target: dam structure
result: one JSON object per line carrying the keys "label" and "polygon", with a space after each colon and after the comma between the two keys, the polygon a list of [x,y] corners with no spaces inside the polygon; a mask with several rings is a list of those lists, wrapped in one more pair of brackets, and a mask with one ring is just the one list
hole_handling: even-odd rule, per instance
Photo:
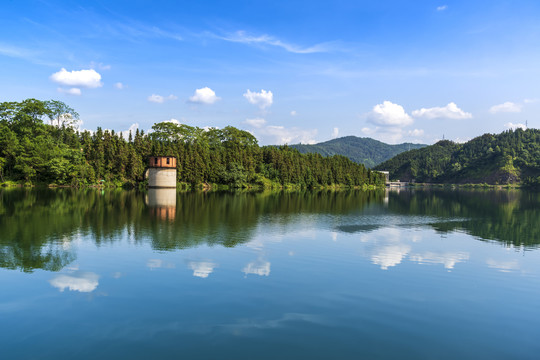
{"label": "dam structure", "polygon": [[177,160],[175,157],[167,156],[150,156],[148,164],[149,167],[147,171],[148,185],[149,188],[176,188],[177,180],[177,172],[176,168]]}

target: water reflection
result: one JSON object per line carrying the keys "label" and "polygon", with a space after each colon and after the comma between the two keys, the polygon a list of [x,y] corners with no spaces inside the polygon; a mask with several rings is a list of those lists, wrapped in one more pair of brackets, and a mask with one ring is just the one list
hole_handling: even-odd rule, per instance
{"label": "water reflection", "polygon": [[466,252],[439,252],[425,251],[427,252],[412,254],[410,256],[410,260],[416,262],[420,264],[443,264],[445,268],[450,270],[454,268],[456,264],[469,260],[470,255]]}
{"label": "water reflection", "polygon": [[519,262],[516,260],[504,261],[506,260],[497,260],[490,258],[486,260],[486,262],[489,267],[497,269],[502,272],[509,272],[519,270],[520,268]]}
{"label": "water reflection", "polygon": [[271,263],[261,258],[260,258],[255,261],[249,263],[244,267],[242,271],[243,271],[245,275],[252,274],[262,276],[269,276],[270,274],[270,267]]}
{"label": "water reflection", "polygon": [[[448,269],[469,258],[469,253],[462,251],[415,251],[410,247],[415,240],[411,238],[404,243],[397,237],[402,236],[403,230],[421,227],[434,229],[442,235],[461,230],[481,240],[498,241],[505,245],[533,249],[540,243],[540,194],[521,191],[449,191],[445,190],[372,192],[352,191],[335,192],[193,193],[176,193],[175,189],[151,189],[145,193],[133,191],[111,191],[102,193],[94,190],[51,189],[33,190],[0,190],[0,267],[31,272],[36,269],[59,271],[77,258],[77,246],[71,246],[84,239],[90,239],[98,246],[127,239],[135,244],[149,244],[155,250],[166,251],[191,248],[204,244],[228,247],[249,243],[252,248],[262,249],[258,232],[268,230],[285,235],[293,231],[304,236],[315,236],[319,230],[328,231],[335,242],[339,234],[358,235],[362,241],[371,244],[364,250],[373,263],[386,270],[399,264],[407,257],[420,264],[442,264]],[[270,275],[270,262],[261,258],[244,265],[244,274]],[[217,265],[211,261],[189,264],[195,276],[204,277],[211,275]],[[158,258],[148,261],[148,267],[152,269],[165,266]]]}
{"label": "water reflection", "polygon": [[188,264],[189,268],[194,271],[193,272],[193,276],[203,278],[207,278],[214,270],[214,268],[218,265],[214,263],[207,261],[190,261]]}
{"label": "water reflection", "polygon": [[49,281],[52,286],[56,288],[62,293],[66,288],[71,291],[85,292],[85,293],[94,291],[98,287],[99,283],[99,277],[96,273],[90,272],[77,271],[70,274],[60,274],[54,277]]}
{"label": "water reflection", "polygon": [[473,236],[483,240],[494,240],[510,246],[523,246],[529,248],[537,248],[540,243],[540,228],[538,220],[540,216],[540,193],[523,191],[440,190],[402,191],[398,193],[390,193],[389,208],[390,212],[397,215],[412,216],[430,216],[433,220],[429,222],[429,226],[441,233],[446,233],[461,230]]}
{"label": "water reflection", "polygon": [[177,196],[176,189],[172,188],[163,189],[149,188],[147,193],[145,197],[145,201],[146,205],[150,208],[151,215],[152,215],[159,219],[164,220],[174,221],[176,214],[176,206]]}
{"label": "water reflection", "polygon": [[166,262],[160,259],[149,259],[146,264],[147,267],[151,270],[162,268],[166,268],[170,269],[175,268],[175,264]]}

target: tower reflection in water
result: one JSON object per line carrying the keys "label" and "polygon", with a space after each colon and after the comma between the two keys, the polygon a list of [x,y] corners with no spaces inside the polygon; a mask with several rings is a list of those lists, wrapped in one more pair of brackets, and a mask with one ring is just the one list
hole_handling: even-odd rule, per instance
{"label": "tower reflection in water", "polygon": [[145,198],[145,203],[150,209],[150,213],[157,218],[163,220],[174,221],[176,214],[176,208],[177,194],[175,188],[158,189],[154,188],[150,188]]}

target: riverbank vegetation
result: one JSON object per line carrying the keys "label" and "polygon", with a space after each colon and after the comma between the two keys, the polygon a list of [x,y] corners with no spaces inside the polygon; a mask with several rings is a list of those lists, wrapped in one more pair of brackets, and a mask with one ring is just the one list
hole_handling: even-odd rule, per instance
{"label": "riverbank vegetation", "polygon": [[173,156],[177,158],[177,180],[184,189],[225,187],[230,188],[371,188],[384,185],[384,180],[377,172],[373,172],[343,156],[324,157],[319,154],[302,154],[287,146],[259,146],[255,137],[248,132],[232,127],[203,129],[182,124],[167,122],[154,124],[151,132],[137,131],[126,136],[113,130],[77,131],[74,125],[79,115],[63,102],[28,99],[21,102],[0,102],[0,182],[6,185],[12,184],[66,186],[80,187],[87,186],[144,186],[146,163],[149,156]]}

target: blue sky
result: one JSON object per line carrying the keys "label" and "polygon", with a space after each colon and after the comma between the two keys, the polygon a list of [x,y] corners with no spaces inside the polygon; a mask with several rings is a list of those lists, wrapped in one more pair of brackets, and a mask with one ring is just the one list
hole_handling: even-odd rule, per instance
{"label": "blue sky", "polygon": [[464,141],[487,132],[497,133],[516,126],[540,127],[540,2],[536,1],[229,1],[80,1],[8,1],[0,9],[0,101],[20,101],[26,98],[62,100],[80,113],[83,128],[93,130],[99,126],[120,131],[138,128],[147,131],[155,122],[174,121],[198,127],[231,125],[253,132],[261,144],[320,142],[345,135],[368,136],[389,143],[411,142],[433,143],[442,138]]}

